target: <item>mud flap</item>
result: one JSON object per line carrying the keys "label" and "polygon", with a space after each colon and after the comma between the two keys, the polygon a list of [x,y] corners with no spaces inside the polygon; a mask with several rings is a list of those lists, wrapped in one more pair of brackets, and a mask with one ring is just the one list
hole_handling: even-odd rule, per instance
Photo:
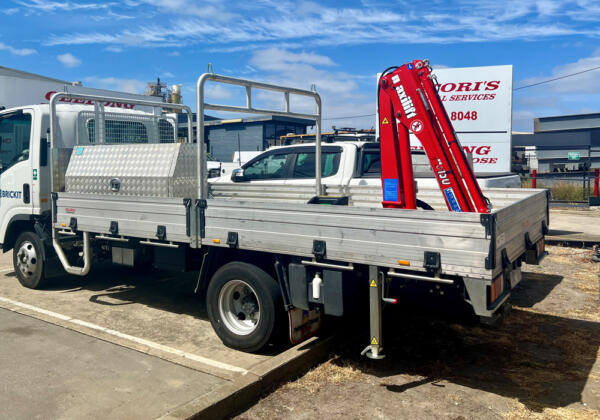
{"label": "mud flap", "polygon": [[288,310],[289,324],[289,334],[291,343],[295,345],[315,335],[320,329],[322,321],[322,312],[317,308],[310,311],[296,308]]}

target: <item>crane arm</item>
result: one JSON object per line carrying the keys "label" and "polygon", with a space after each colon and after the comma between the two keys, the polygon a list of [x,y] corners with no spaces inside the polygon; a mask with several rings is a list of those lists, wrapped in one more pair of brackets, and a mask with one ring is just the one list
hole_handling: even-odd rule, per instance
{"label": "crane arm", "polygon": [[379,122],[380,132],[383,199],[383,207],[416,209],[416,192],[410,147],[409,131],[413,133],[420,141],[430,162],[446,203],[450,211],[488,213],[489,209],[489,202],[482,192],[464,153],[437,91],[437,83],[427,61],[415,60],[400,67],[389,68],[380,77],[378,87]]}

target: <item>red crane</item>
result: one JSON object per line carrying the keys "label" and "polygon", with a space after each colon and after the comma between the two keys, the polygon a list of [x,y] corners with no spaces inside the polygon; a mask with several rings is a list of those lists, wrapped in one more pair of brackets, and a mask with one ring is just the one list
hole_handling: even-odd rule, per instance
{"label": "red crane", "polygon": [[415,60],[400,67],[391,67],[385,70],[379,79],[378,94],[383,199],[382,203],[384,207],[394,208],[417,209],[416,186],[413,173],[409,134],[409,130],[419,139],[426,153],[447,205],[450,211],[488,213],[490,206],[489,201],[483,194],[464,153],[438,93],[438,85],[427,60]]}

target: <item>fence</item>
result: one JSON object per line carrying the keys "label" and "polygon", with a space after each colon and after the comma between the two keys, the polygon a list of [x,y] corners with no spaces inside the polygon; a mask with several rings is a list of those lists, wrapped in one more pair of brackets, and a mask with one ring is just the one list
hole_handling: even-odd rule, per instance
{"label": "fence", "polygon": [[599,169],[593,171],[564,172],[542,173],[537,173],[534,169],[531,174],[526,174],[521,176],[521,183],[522,187],[531,188],[546,188],[551,191],[551,202],[568,203],[588,203],[591,197],[599,197],[598,187],[599,183]]}

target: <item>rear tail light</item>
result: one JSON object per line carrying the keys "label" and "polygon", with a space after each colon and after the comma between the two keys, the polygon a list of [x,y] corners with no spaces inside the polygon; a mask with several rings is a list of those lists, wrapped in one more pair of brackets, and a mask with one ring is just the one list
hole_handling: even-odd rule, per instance
{"label": "rear tail light", "polygon": [[504,290],[503,291],[504,287],[503,276],[502,274],[498,276],[493,280],[489,290],[490,296],[490,303],[492,303],[496,301],[502,294]]}
{"label": "rear tail light", "polygon": [[536,247],[537,245],[537,250],[538,256],[542,256],[544,254],[545,250],[545,241],[543,237],[542,239],[537,242]]}

